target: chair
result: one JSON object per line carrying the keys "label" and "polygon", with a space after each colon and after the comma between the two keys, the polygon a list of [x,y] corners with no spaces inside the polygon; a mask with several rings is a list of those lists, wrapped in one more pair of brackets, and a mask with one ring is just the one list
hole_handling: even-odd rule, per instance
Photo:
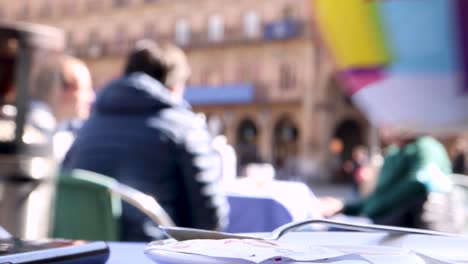
{"label": "chair", "polygon": [[137,208],[150,218],[156,224],[174,226],[174,223],[168,214],[157,202],[154,198],[126,185],[122,184],[111,178],[103,175],[83,170],[73,170],[72,172],[60,175],[57,180],[57,190],[55,202],[55,210],[51,230],[51,237],[57,237],[71,239],[100,240],[113,241],[119,240],[119,226],[121,214],[121,201],[124,201]]}

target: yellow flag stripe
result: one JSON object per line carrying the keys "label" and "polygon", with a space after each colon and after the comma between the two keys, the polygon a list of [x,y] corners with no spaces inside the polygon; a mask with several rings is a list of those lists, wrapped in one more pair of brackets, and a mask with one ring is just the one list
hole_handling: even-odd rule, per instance
{"label": "yellow flag stripe", "polygon": [[386,46],[377,11],[377,3],[372,0],[312,0],[313,4],[314,12],[318,21],[321,32],[325,42],[329,47],[334,55],[337,65],[341,69],[356,68],[374,66],[386,64],[390,61],[390,55]]}

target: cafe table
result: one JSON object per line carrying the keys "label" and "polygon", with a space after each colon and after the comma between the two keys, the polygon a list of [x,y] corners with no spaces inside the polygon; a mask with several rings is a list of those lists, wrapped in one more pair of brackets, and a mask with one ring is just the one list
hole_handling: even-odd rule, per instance
{"label": "cafe table", "polygon": [[[431,257],[440,259],[453,261],[453,263],[468,263],[468,237],[450,237],[419,235],[404,235],[396,236],[378,232],[373,233],[369,232],[292,232],[281,238],[281,241],[295,243],[325,246],[332,246],[349,250],[368,250],[379,246],[394,247],[412,250]],[[110,264],[156,264],[144,255],[144,250],[147,243],[127,243],[109,242],[110,257],[107,263]],[[376,263],[380,264],[394,263],[397,256],[387,256],[379,258],[379,256],[375,255]],[[339,264],[349,263],[344,261]],[[350,263],[360,263],[362,262],[348,262]],[[166,264],[164,263],[155,263],[158,264]]]}
{"label": "cafe table", "polygon": [[133,243],[113,242],[109,242],[110,256],[107,262],[109,264],[155,264],[150,259],[145,256],[144,252],[145,246],[146,248],[147,243]]}

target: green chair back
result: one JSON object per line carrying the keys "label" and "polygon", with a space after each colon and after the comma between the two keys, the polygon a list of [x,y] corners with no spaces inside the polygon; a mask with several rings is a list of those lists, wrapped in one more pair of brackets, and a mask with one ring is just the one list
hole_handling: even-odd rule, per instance
{"label": "green chair back", "polygon": [[121,201],[119,195],[113,195],[108,189],[117,183],[114,179],[98,174],[86,171],[75,170],[77,171],[61,174],[57,179],[57,189],[54,214],[51,230],[51,236],[57,238],[89,240],[94,240],[115,241],[119,240],[119,220],[121,216]]}

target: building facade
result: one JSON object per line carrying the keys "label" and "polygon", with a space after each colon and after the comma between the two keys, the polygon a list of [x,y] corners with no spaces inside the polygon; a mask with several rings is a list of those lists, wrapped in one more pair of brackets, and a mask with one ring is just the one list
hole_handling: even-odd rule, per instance
{"label": "building facade", "polygon": [[[237,151],[239,163],[243,165],[253,162],[272,162],[282,177],[327,177],[335,159],[349,158],[353,146],[360,144],[368,145],[371,139],[369,125],[343,94],[332,74],[332,65],[320,45],[319,39],[313,31],[312,7],[309,0],[89,0],[50,0],[16,1],[0,0],[0,17],[6,20],[30,21],[60,27],[67,33],[68,52],[85,60],[91,69],[95,86],[97,90],[110,80],[120,76],[125,55],[136,40],[146,38],[167,42],[174,42],[187,52],[193,73],[186,91],[186,98],[198,112],[203,112],[210,122],[217,124]],[[338,157],[333,155],[330,145],[338,138],[345,148],[339,151]]]}

